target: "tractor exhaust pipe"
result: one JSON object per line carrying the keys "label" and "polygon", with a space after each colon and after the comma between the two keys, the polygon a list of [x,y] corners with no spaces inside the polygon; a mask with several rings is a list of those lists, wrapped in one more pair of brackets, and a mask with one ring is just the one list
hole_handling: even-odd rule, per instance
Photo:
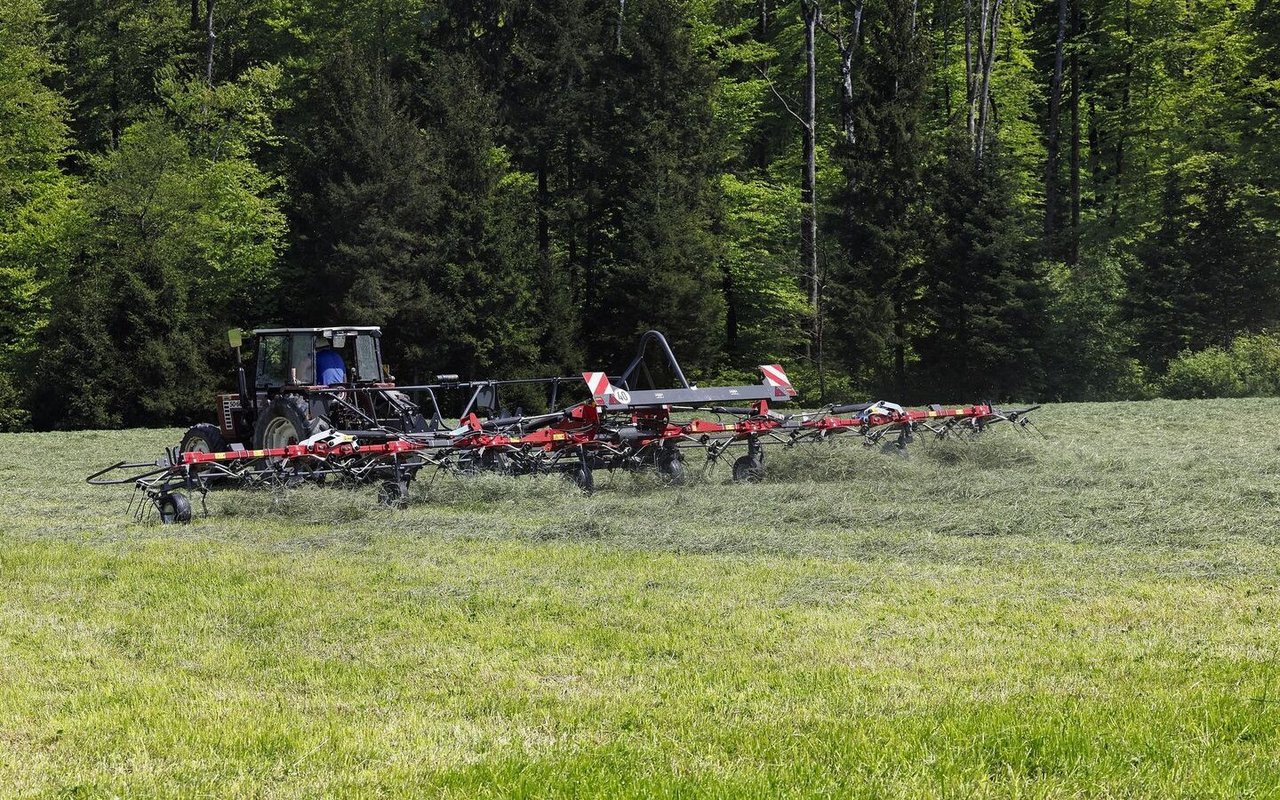
{"label": "tractor exhaust pipe", "polygon": [[237,385],[242,418],[251,426],[255,421],[255,410],[252,406],[247,384],[246,372],[243,363],[241,349],[243,333],[237,327],[228,331],[228,340],[234,351],[234,356],[237,369]]}

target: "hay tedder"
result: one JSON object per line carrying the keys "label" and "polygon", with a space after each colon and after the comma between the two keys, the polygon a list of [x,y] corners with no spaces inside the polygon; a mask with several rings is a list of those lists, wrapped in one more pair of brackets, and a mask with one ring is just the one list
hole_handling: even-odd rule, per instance
{"label": "hay tedder", "polygon": [[[242,333],[232,330],[230,340],[239,364],[237,392],[217,395],[217,424],[197,423],[158,461],[112,464],[87,478],[92,485],[134,485],[136,518],[155,508],[163,524],[191,520],[193,498],[217,489],[296,486],[307,482],[340,485],[377,484],[381,503],[399,508],[407,504],[409,484],[425,469],[462,474],[490,471],[516,475],[560,473],[588,492],[594,489],[596,471],[652,469],[673,485],[687,481],[686,453],[700,451],[705,469],[728,460],[734,481],[749,482],[764,478],[765,443],[793,446],[853,434],[868,444],[901,451],[919,435],[971,438],[999,421],[1026,427],[1036,407],[1000,410],[988,404],[914,410],[884,401],[829,406],[810,412],[782,413],[774,408],[798,397],[781,365],[761,365],[761,384],[701,388],[687,380],[663,334],[651,330],[642,337],[635,357],[622,373],[586,372],[582,376],[508,380],[460,381],[456,375],[438,375],[432,384],[398,386],[382,362],[378,327],[255,329],[255,374],[251,385],[240,357]],[[670,376],[670,387],[657,388],[646,354],[655,345],[663,357],[658,373]],[[454,426],[441,413],[442,399],[454,399],[461,407]],[[535,414],[502,402],[510,394],[537,404]]]}

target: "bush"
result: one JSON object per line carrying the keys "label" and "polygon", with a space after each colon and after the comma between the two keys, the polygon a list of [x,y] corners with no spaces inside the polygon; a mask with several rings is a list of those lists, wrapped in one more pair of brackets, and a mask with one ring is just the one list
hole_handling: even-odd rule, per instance
{"label": "bush", "polygon": [[1211,347],[1197,352],[1185,351],[1171,362],[1161,382],[1162,394],[1173,399],[1280,395],[1280,334],[1270,333],[1239,336],[1233,341],[1230,348]]}
{"label": "bush", "polygon": [[1230,352],[1217,347],[1212,347],[1196,352],[1185,351],[1171,362],[1162,381],[1162,394],[1174,399],[1183,399],[1225,397],[1240,397],[1244,392],[1244,386]]}
{"label": "bush", "polygon": [[1233,343],[1231,351],[1240,373],[1240,378],[1244,385],[1244,393],[1248,396],[1273,396],[1280,395],[1280,334],[1258,334],[1238,337]]}

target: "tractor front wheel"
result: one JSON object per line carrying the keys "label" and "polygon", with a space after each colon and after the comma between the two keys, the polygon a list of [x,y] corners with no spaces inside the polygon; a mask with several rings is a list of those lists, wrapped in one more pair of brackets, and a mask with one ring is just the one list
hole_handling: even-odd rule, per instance
{"label": "tractor front wheel", "polygon": [[228,448],[227,444],[218,427],[208,423],[200,423],[189,428],[184,435],[180,444],[180,452],[195,452],[210,453],[225,452]]}
{"label": "tractor front wheel", "polygon": [[297,444],[328,427],[324,420],[310,416],[308,403],[303,397],[296,395],[283,395],[273,398],[266,410],[260,416],[255,426],[253,442],[255,449],[275,449]]}

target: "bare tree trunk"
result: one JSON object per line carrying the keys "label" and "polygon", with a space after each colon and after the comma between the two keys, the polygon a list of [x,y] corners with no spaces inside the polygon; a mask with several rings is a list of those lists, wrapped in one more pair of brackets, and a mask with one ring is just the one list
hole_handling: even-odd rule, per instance
{"label": "bare tree trunk", "polygon": [[981,84],[978,99],[978,119],[975,155],[976,163],[981,166],[985,151],[986,130],[988,122],[990,104],[990,81],[994,63],[998,38],[1002,0],[982,0],[982,24],[979,54],[982,69]]}
{"label": "bare tree trunk", "polygon": [[1130,88],[1132,80],[1133,64],[1132,7],[1131,0],[1125,0],[1124,22],[1127,45],[1122,86],[1121,104],[1114,156],[1114,177],[1112,186],[1110,222],[1112,227],[1118,227],[1120,218],[1120,183],[1124,170],[1124,152],[1126,144],[1126,130],[1130,100]]}
{"label": "bare tree trunk", "polygon": [[854,9],[852,28],[846,40],[844,31],[836,32],[835,37],[840,50],[841,121],[846,142],[851,146],[856,144],[857,135],[854,115],[855,103],[853,80],[852,76],[854,60],[861,43],[861,27],[864,11],[864,0],[857,0]]}
{"label": "bare tree trunk", "polygon": [[965,0],[964,39],[967,128],[972,149],[976,149],[975,91],[975,71],[972,50],[972,8],[973,0]]}
{"label": "bare tree trunk", "polygon": [[817,348],[820,292],[817,262],[816,169],[816,31],[821,10],[814,0],[801,0],[801,8],[805,31],[806,80],[804,86],[803,121],[804,132],[803,147],[803,172],[801,192],[801,262],[808,285],[811,310],[814,315],[814,327],[807,353],[813,358]]}
{"label": "bare tree trunk", "polygon": [[206,83],[212,87],[213,79],[214,54],[216,37],[213,25],[215,0],[205,0],[206,6],[205,24],[206,40]]}
{"label": "bare tree trunk", "polygon": [[941,87],[943,95],[945,114],[948,125],[950,124],[952,115],[952,92],[948,69],[951,43],[951,22],[950,18],[951,6],[947,0],[942,0],[942,43],[941,72],[943,78]]}
{"label": "bare tree trunk", "polygon": [[842,20],[838,17],[835,26],[829,25],[826,17],[819,12],[816,24],[835,41],[840,54],[840,103],[841,125],[845,140],[851,146],[856,144],[857,135],[854,115],[855,99],[853,80],[853,68],[861,40],[861,26],[864,13],[864,0],[856,0],[853,12],[851,27],[847,32],[843,27]]}
{"label": "bare tree trunk", "polygon": [[1044,234],[1047,245],[1052,248],[1054,235],[1056,231],[1056,215],[1058,203],[1058,170],[1060,109],[1062,90],[1065,35],[1067,23],[1068,0],[1058,0],[1058,18],[1053,71],[1051,79],[1049,102],[1049,116],[1047,132],[1047,152],[1045,172],[1045,209]]}
{"label": "bare tree trunk", "polygon": [[622,44],[624,21],[624,17],[626,0],[618,0],[616,40],[616,52],[620,53],[622,49]]}
{"label": "bare tree trunk", "polygon": [[550,200],[547,171],[548,167],[546,150],[544,146],[539,149],[537,165],[537,244],[541,263],[545,266],[550,264],[550,237],[548,207]]}
{"label": "bare tree trunk", "polygon": [[[1080,70],[1078,49],[1073,46],[1071,57],[1071,137],[1070,164],[1070,193],[1071,227],[1069,232],[1068,263],[1074,265],[1078,263],[1079,235],[1081,208],[1080,157]],[[1080,11],[1079,0],[1072,0],[1072,37],[1073,45],[1078,42],[1080,33]]]}

